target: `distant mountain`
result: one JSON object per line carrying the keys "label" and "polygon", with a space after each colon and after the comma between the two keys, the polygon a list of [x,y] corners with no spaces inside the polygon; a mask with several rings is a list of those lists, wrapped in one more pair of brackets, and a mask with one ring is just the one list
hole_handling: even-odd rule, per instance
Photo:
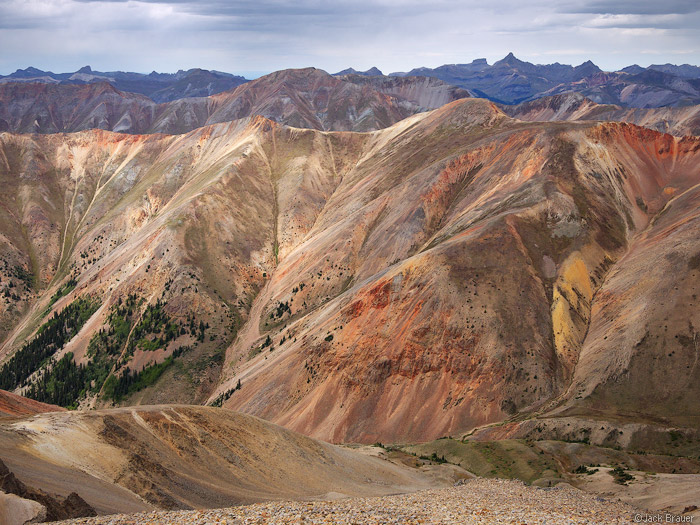
{"label": "distant mountain", "polygon": [[345,69],[337,73],[333,74],[333,76],[340,76],[353,74],[357,75],[366,76],[383,76],[383,74],[377,67],[373,67],[364,72],[358,71],[352,68]]}
{"label": "distant mountain", "polygon": [[[565,93],[579,93],[599,104],[613,104],[625,107],[643,107],[685,106],[700,104],[700,67],[688,64],[678,65],[666,64],[643,67],[635,64],[613,72],[604,72],[590,60],[576,66],[557,63],[541,65],[521,60],[510,52],[507,56],[491,65],[483,57],[464,64],[446,64],[433,69],[425,67],[414,68],[410,71],[390,73],[387,77],[429,77],[466,90],[473,96],[485,98],[498,103],[511,105]],[[186,98],[205,97],[229,91],[247,82],[245,78],[218,71],[211,71],[197,68],[170,74],[165,73],[101,72],[85,66],[72,73],[55,73],[31,67],[20,69],[9,75],[0,77],[0,83],[21,82],[52,84],[85,84],[108,82],[119,91],[145,95],[158,104]],[[331,75],[346,80],[350,77],[387,78],[376,66],[364,71],[348,68]],[[396,86],[389,86],[385,79],[378,83],[387,85],[390,93],[396,93]]]}
{"label": "distant mountain", "polygon": [[167,79],[167,86],[153,92],[147,93],[143,90],[130,89],[125,85],[119,89],[146,94],[156,102],[166,102],[183,98],[208,96],[227,91],[247,82],[246,78],[197,68],[184,72],[178,72],[173,76],[172,83]]}
{"label": "distant mountain", "polygon": [[633,108],[652,108],[670,106],[676,107],[700,104],[700,79],[684,79],[671,74],[647,68],[640,73],[632,74],[619,72],[613,73],[599,73],[582,79],[578,81],[559,85],[530,99],[534,99],[557,94],[577,92],[600,104],[613,104]]}
{"label": "distant mountain", "polygon": [[388,98],[369,85],[360,85],[332,76],[321,70],[312,68],[279,71],[252,81],[234,90],[212,97],[212,110],[207,123],[224,122],[254,115],[260,115],[290,126],[323,130],[344,130],[365,131],[385,128],[420,110],[416,105],[397,98]]}
{"label": "distant mountain", "polygon": [[502,103],[517,103],[535,97],[540,93],[563,83],[580,80],[601,70],[590,61],[575,67],[556,63],[548,65],[535,65],[518,59],[511,53],[503,59],[490,66],[485,59],[478,59],[469,64],[460,64],[444,65],[434,69],[418,68],[410,71],[406,75],[434,76],[446,82],[469,90],[476,95]]}
{"label": "distant mountain", "polygon": [[502,105],[501,109],[510,116],[522,120],[535,122],[588,120],[628,122],[680,137],[690,135],[700,135],[700,105],[680,107],[638,108],[624,108],[618,105],[606,104],[598,104],[578,93],[566,93],[558,95],[546,97],[516,105]]}
{"label": "distant mountain", "polygon": [[[290,126],[326,130],[349,131],[368,131],[387,127],[411,115],[469,96],[468,92],[435,79],[411,77],[399,78],[358,76],[335,77],[317,69],[307,69],[279,71],[244,84],[234,89],[208,97],[181,98],[160,105],[143,95],[119,91],[112,83],[102,82],[83,84],[8,82],[0,85],[0,131],[49,133],[78,131],[95,128],[136,134],[161,132],[171,134],[184,133],[205,125],[234,120],[254,115],[260,115]],[[167,99],[171,95],[165,90],[160,94]],[[174,85],[172,89],[182,91],[181,87]]]}
{"label": "distant mountain", "polygon": [[185,71],[181,70],[174,74],[158,73],[154,72],[147,74],[128,72],[105,72],[93,71],[90,66],[85,66],[73,73],[61,73],[57,74],[50,71],[43,71],[33,67],[18,70],[8,76],[0,76],[0,84],[10,82],[17,82],[82,84],[100,82],[109,82],[118,90],[146,95],[156,102],[165,102],[188,97],[208,96],[234,88],[246,82],[246,78],[225,73],[196,68]]}
{"label": "distant mountain", "polygon": [[604,72],[591,61],[575,66],[559,64],[538,65],[519,60],[511,52],[505,58],[490,65],[482,58],[467,64],[444,65],[434,69],[418,68],[406,73],[393,73],[389,76],[419,75],[439,78],[448,83],[468,90],[475,95],[506,104],[514,104],[562,93],[578,92],[598,103],[635,107],[683,106],[700,103],[700,67],[686,65],[680,66],[667,65],[644,68],[634,65],[612,73]]}
{"label": "distant mountain", "polygon": [[700,78],[700,67],[692,65],[686,64],[678,66],[667,63],[662,65],[650,65],[648,69],[651,69],[674,75],[679,77],[692,79],[696,79]]}
{"label": "distant mountain", "polygon": [[381,75],[348,74],[340,77],[345,81],[355,84],[368,86],[382,93],[404,99],[419,106],[425,110],[435,109],[454,100],[471,97],[470,93],[466,90],[444,82],[436,78],[417,76],[392,77]]}
{"label": "distant mountain", "polygon": [[157,104],[144,95],[120,92],[111,83],[103,82],[77,85],[72,84],[21,83],[0,83],[0,131],[8,131],[24,133],[51,133],[76,131],[95,128],[126,132],[143,132],[151,128],[156,112]]}
{"label": "distant mountain", "polygon": [[636,64],[630,66],[628,66],[620,70],[620,72],[631,74],[635,75],[640,73],[646,70],[646,69]]}

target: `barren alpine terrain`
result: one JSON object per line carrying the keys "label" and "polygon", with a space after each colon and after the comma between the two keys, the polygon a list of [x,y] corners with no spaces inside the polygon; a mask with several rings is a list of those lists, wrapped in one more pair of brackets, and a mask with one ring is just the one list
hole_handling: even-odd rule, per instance
{"label": "barren alpine terrain", "polygon": [[269,500],[314,498],[319,499],[401,493],[454,483],[458,476],[439,481],[427,473],[310,439],[253,417],[214,408],[169,405],[77,413],[48,413],[0,424],[3,459],[13,475],[26,484],[63,497],[76,491],[99,515],[159,509],[187,509],[231,506]]}
{"label": "barren alpine terrain", "polygon": [[[272,524],[305,523],[372,524],[378,523],[397,524],[447,524],[522,523],[542,524],[551,523],[589,524],[600,523],[634,523],[635,508],[626,505],[591,496],[566,486],[546,490],[525,486],[520,482],[484,480],[475,480],[458,487],[439,490],[424,491],[408,495],[343,500],[331,502],[290,502],[261,504],[231,509],[171,513],[155,513],[113,517],[108,522],[117,525],[166,524],[175,523],[204,525],[210,523],[268,523]],[[77,524],[98,524],[104,521],[89,518],[63,522]]]}
{"label": "barren alpine terrain", "polygon": [[0,130],[23,133],[44,133],[73,132],[95,128],[127,133],[184,133],[206,125],[259,115],[293,126],[326,130],[343,130],[366,131],[387,127],[417,112],[433,109],[452,101],[470,96],[469,92],[438,80],[419,77],[368,79],[353,75],[337,78],[315,68],[279,71],[210,96],[193,96],[165,101],[156,96],[159,103],[142,94],[121,91],[105,78],[90,84],[65,84],[18,82],[0,82]]}
{"label": "barren alpine terrain", "polygon": [[65,410],[64,408],[39,402],[19,396],[10,392],[0,391],[0,418],[5,417],[15,417],[35,414],[45,412],[61,411]]}
{"label": "barren alpine terrain", "polygon": [[508,115],[525,121],[569,121],[576,120],[619,121],[632,123],[676,136],[700,135],[700,106],[696,105],[679,107],[639,108],[626,108],[612,104],[598,104],[578,93],[567,93],[543,98],[513,106],[500,106]]}

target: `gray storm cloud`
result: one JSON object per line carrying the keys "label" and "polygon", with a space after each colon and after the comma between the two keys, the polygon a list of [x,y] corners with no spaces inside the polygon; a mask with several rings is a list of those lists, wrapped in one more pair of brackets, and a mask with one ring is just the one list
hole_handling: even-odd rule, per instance
{"label": "gray storm cloud", "polygon": [[513,50],[517,57],[539,63],[552,62],[578,63],[591,59],[605,69],[616,69],[632,63],[700,63],[700,4],[695,0],[645,1],[600,0],[559,2],[500,0],[489,2],[427,2],[388,0],[364,1],[246,1],[22,0],[0,0],[0,72],[5,73],[27,65],[59,71],[73,70],[88,63],[100,70],[174,71],[180,68],[201,67],[242,73],[313,65],[333,72],[350,66],[363,69],[375,65],[387,72],[488,58],[491,63]]}

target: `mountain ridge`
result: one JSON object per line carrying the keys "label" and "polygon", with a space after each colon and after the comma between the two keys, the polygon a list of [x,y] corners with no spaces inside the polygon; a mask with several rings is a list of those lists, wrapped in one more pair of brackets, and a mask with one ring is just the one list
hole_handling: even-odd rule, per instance
{"label": "mountain ridge", "polygon": [[[12,282],[16,298],[2,299],[7,324],[16,327],[1,348],[4,363],[52,315],[82,307],[88,319],[54,356],[115,378],[110,388],[85,389],[82,406],[159,403],[166,399],[222,405],[261,416],[304,433],[333,441],[426,440],[558,407],[583,414],[620,412],[631,418],[651,417],[672,425],[695,427],[697,420],[685,389],[659,376],[654,392],[666,393],[653,405],[638,388],[620,402],[612,395],[616,378],[629,366],[641,375],[664,348],[673,348],[680,367],[692,357],[694,311],[664,303],[642,320],[651,334],[641,346],[640,325],[631,323],[628,332],[639,340],[621,339],[613,356],[603,353],[607,314],[641,300],[604,287],[609,275],[636,275],[643,261],[623,257],[638,250],[663,273],[649,290],[656,305],[659,287],[681,274],[688,284],[676,293],[692,293],[696,194],[698,137],[677,138],[626,123],[524,122],[510,118],[492,101],[465,98],[370,133],[331,132],[286,127],[259,116],[205,127],[182,135],[121,135],[98,130],[65,135],[2,135],[3,183],[9,195],[35,195],[31,200],[6,200],[2,283]],[[155,384],[143,384],[134,371],[158,365]],[[118,325],[140,334],[132,340],[119,339]],[[673,335],[660,339],[659,325],[666,316]],[[684,245],[672,258],[664,258],[669,242]],[[17,269],[36,268],[34,284]],[[685,407],[682,415],[668,410],[669,404]],[[43,381],[39,373],[21,390]],[[75,303],[80,298],[94,298],[99,304]],[[652,241],[638,236],[648,227]]]}
{"label": "mountain ridge", "polygon": [[655,108],[624,108],[620,106],[611,104],[598,104],[578,93],[565,93],[542,98],[512,106],[504,105],[500,106],[509,116],[528,121],[585,120],[627,122],[677,136],[694,135],[700,135],[700,106],[671,107]]}
{"label": "mountain ridge", "polygon": [[[604,72],[589,60],[577,66],[558,64],[534,64],[520,60],[511,52],[507,56],[491,65],[484,59],[478,59],[468,64],[446,64],[433,69],[424,67],[414,69],[406,73],[391,73],[396,76],[415,75],[436,77],[449,83],[469,90],[476,95],[504,104],[517,104],[560,93],[578,92],[599,103],[616,104],[631,107],[681,106],[700,103],[700,68],[689,66],[652,65],[647,68],[630,66],[617,72]],[[666,75],[664,84],[659,82],[659,77],[653,75]]]}
{"label": "mountain ridge", "polygon": [[121,92],[107,82],[79,85],[14,83],[0,84],[0,131],[52,133],[77,131],[94,128],[138,134],[155,133],[180,134],[210,124],[234,120],[257,114],[297,127],[318,129],[366,131],[386,127],[414,113],[434,108],[458,98],[469,96],[468,92],[446,85],[440,81],[414,78],[392,79],[385,77],[371,77],[379,81],[368,81],[359,76],[335,77],[315,68],[285,70],[265,76],[228,91],[207,97],[186,98],[158,105],[143,95]]}
{"label": "mountain ridge", "polygon": [[73,73],[64,73],[56,74],[50,71],[43,71],[30,66],[23,70],[19,69],[13,73],[4,76],[0,75],[0,84],[15,81],[81,85],[97,82],[109,82],[118,90],[146,95],[155,102],[160,103],[195,96],[207,96],[231,89],[248,81],[243,77],[217,71],[212,71],[196,68],[185,71],[181,70],[172,74],[154,72],[147,74],[117,71],[109,72],[94,71],[88,64]]}
{"label": "mountain ridge", "polygon": [[423,472],[344,448],[313,440],[254,417],[209,407],[167,405],[93,411],[44,414],[0,424],[0,441],[3,445],[2,457],[17,477],[38,488],[63,495],[70,491],[79,493],[100,515],[142,511],[214,508],[283,499],[325,499],[340,495],[365,497],[408,492],[448,483],[435,479]]}
{"label": "mountain ridge", "polygon": [[[681,106],[700,103],[700,66],[664,64],[653,64],[645,68],[635,64],[615,71],[603,71],[589,59],[576,66],[558,63],[548,64],[535,64],[518,59],[512,52],[490,65],[483,57],[464,64],[445,64],[436,68],[418,67],[406,72],[389,73],[389,77],[418,76],[437,78],[457,87],[499,103],[516,104],[560,93],[578,92],[599,103],[621,105],[627,107],[648,107]],[[249,80],[231,74],[194,68],[172,74],[156,73],[144,74],[124,72],[97,72],[86,66],[73,73],[57,74],[31,67],[0,77],[0,83],[18,81],[33,81],[53,83],[110,81],[121,91],[134,92],[147,95],[157,102],[165,102],[193,96],[211,95],[231,89]],[[384,76],[377,67],[361,72],[350,67],[332,75]]]}

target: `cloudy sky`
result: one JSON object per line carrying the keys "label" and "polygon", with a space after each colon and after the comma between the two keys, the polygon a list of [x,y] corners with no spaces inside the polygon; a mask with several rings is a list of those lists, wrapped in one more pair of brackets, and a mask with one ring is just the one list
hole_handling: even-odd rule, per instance
{"label": "cloudy sky", "polygon": [[197,67],[252,75],[284,68],[314,66],[333,72],[350,66],[363,70],[375,65],[386,73],[449,63],[464,63],[483,56],[491,63],[512,51],[519,58],[538,63],[560,62],[578,64],[590,58],[603,69],[614,70],[630,64],[685,63],[700,65],[700,0],[492,0],[488,1],[342,0],[198,0],[0,0],[0,75],[31,65],[56,72],[73,71],[87,64],[101,71],[117,70],[170,72]]}

